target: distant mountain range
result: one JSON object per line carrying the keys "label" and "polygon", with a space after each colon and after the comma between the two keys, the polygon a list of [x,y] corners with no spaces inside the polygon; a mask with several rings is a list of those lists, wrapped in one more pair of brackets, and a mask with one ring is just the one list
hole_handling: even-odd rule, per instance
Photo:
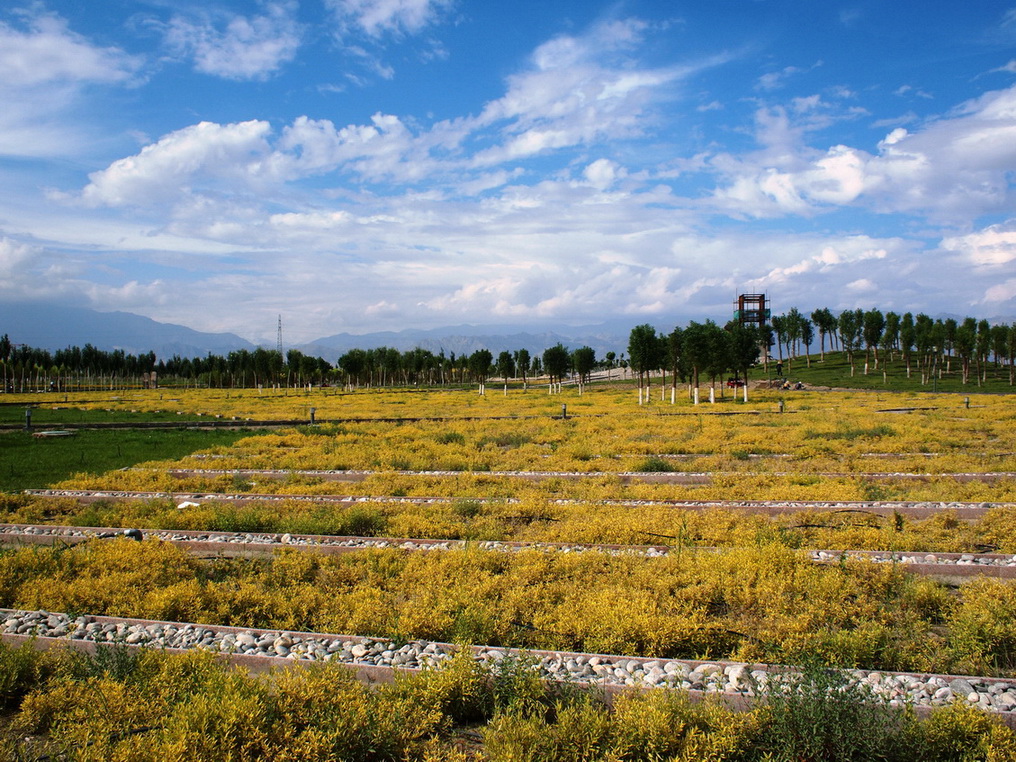
{"label": "distant mountain range", "polygon": [[419,347],[437,354],[442,351],[447,355],[453,353],[458,356],[486,348],[496,356],[499,352],[526,349],[533,353],[541,353],[547,348],[560,343],[571,349],[589,345],[601,358],[608,350],[620,354],[625,351],[631,326],[599,326],[560,327],[553,330],[528,329],[517,326],[476,326],[464,325],[425,330],[407,330],[396,332],[380,332],[358,335],[342,333],[316,340],[298,348],[305,353],[327,359],[335,358],[355,347],[364,349],[385,346],[404,351]]}
{"label": "distant mountain range", "polygon": [[[53,351],[71,346],[90,344],[105,351],[120,349],[132,355],[153,351],[161,360],[177,355],[183,357],[203,357],[210,353],[224,355],[235,350],[254,350],[257,345],[231,333],[207,333],[125,312],[106,312],[49,304],[0,304],[0,335],[7,334],[12,342]],[[385,346],[404,351],[419,347],[433,352],[459,356],[484,348],[496,355],[502,351],[528,350],[535,355],[558,343],[572,349],[589,345],[601,358],[610,350],[619,355],[626,353],[630,330],[637,322],[649,322],[660,330],[669,331],[675,325],[688,323],[686,318],[657,316],[648,320],[625,318],[597,325],[573,326],[555,324],[551,327],[526,325],[461,325],[430,329],[412,329],[361,334],[340,333],[302,344],[286,344],[285,349],[295,348],[308,355],[320,357],[334,364],[341,355],[353,348],[369,349]],[[990,323],[1014,322],[1012,317],[988,319]]]}
{"label": "distant mountain range", "polygon": [[177,355],[184,357],[206,356],[209,352],[224,355],[239,349],[254,349],[255,345],[231,333],[205,333],[181,326],[157,322],[148,318],[125,312],[100,312],[88,309],[47,304],[0,304],[0,335],[7,334],[12,342],[52,351],[88,344],[105,351],[121,349],[128,354],[139,354],[154,351],[161,360]]}
{"label": "distant mountain range", "polygon": [[[210,353],[222,355],[241,349],[254,350],[257,345],[231,333],[207,333],[125,312],[101,312],[89,309],[48,304],[0,304],[0,335],[7,334],[12,342],[52,351],[88,344],[105,351],[120,349],[131,355],[154,351],[159,358],[204,356]],[[319,356],[333,363],[343,354],[353,348],[369,349],[385,346],[404,351],[419,347],[436,353],[463,355],[485,347],[495,355],[502,351],[513,351],[524,348],[535,354],[560,342],[570,348],[590,345],[600,357],[609,351],[625,352],[631,323],[613,325],[568,327],[556,325],[552,331],[522,326],[481,326],[461,325],[437,329],[359,334],[340,333],[300,345],[285,345],[312,356]]]}

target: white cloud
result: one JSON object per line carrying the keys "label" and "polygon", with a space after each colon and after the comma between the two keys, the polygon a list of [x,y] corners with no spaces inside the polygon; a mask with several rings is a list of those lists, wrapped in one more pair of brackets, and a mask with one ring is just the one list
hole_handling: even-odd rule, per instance
{"label": "white cloud", "polygon": [[531,57],[531,68],[509,77],[507,94],[486,104],[480,116],[463,124],[472,128],[497,127],[503,137],[499,144],[473,155],[473,165],[481,166],[519,160],[565,147],[585,145],[601,140],[629,138],[642,135],[651,123],[654,104],[667,99],[666,90],[701,68],[718,64],[727,58],[719,57],[688,66],[653,69],[637,68],[627,54],[642,38],[647,25],[638,20],[633,19],[598,25],[582,36],[559,36],[538,47]]}
{"label": "white cloud", "polygon": [[267,3],[266,14],[248,17],[237,15],[224,19],[213,19],[207,16],[196,21],[178,15],[170,21],[165,34],[166,44],[179,55],[193,57],[195,69],[204,73],[235,80],[264,79],[294,58],[301,42],[302,30],[294,17],[296,2]]}
{"label": "white cloud", "polygon": [[[164,297],[183,282],[202,309],[201,325],[250,334],[250,325],[273,325],[281,304],[300,303],[299,314],[286,315],[287,330],[309,339],[319,335],[323,318],[353,331],[501,318],[598,322],[606,315],[644,320],[671,314],[727,315],[737,289],[767,291],[780,305],[902,308],[912,304],[1005,302],[998,271],[1013,261],[1010,224],[944,239],[940,251],[918,239],[777,231],[773,225],[714,225],[701,210],[743,216],[811,215],[847,206],[928,216],[985,208],[992,185],[1014,166],[1009,145],[1016,96],[1005,90],[974,100],[935,120],[892,130],[871,150],[844,144],[813,146],[816,129],[858,116],[843,89],[764,105],[756,111],[757,152],[683,155],[659,127],[688,77],[722,58],[683,67],[648,68],[638,57],[648,27],[640,21],[622,21],[555,38],[536,48],[522,70],[506,79],[503,94],[467,114],[428,125],[421,119],[378,111],[368,118],[338,122],[304,115],[272,128],[269,122],[199,123],[169,133],[94,173],[39,255],[0,245],[0,261],[39,282],[47,256],[58,286],[123,309],[147,303],[146,315],[193,324],[193,308]],[[391,17],[376,33],[408,33],[414,26]],[[697,94],[681,115],[693,120]],[[28,227],[7,229],[30,241]],[[103,256],[79,255],[87,244]],[[968,190],[964,204],[948,197]],[[75,256],[52,255],[76,246]]]}
{"label": "white cloud", "polygon": [[72,154],[85,138],[83,128],[68,119],[73,109],[83,102],[82,96],[88,88],[130,85],[141,64],[141,59],[127,54],[118,48],[97,46],[70,30],[65,20],[53,14],[35,12],[22,14],[27,21],[25,29],[18,29],[0,21],[0,155],[39,157]]}
{"label": "white cloud", "polygon": [[1004,224],[990,226],[982,230],[965,235],[946,238],[942,242],[942,248],[959,254],[975,266],[993,266],[1006,265],[1016,260],[1016,220],[1011,220]]}
{"label": "white cloud", "polygon": [[588,165],[582,172],[587,181],[594,187],[603,190],[609,187],[619,178],[625,175],[626,171],[610,160],[601,158]]}
{"label": "white cloud", "polygon": [[1008,302],[1016,300],[1016,279],[1007,279],[1006,281],[990,286],[985,292],[984,297],[980,302],[986,304],[996,304]]}
{"label": "white cloud", "polygon": [[763,149],[739,158],[724,155],[716,156],[712,164],[730,180],[715,191],[714,200],[721,207],[734,213],[758,217],[813,213],[843,205],[864,205],[878,212],[903,212],[929,215],[937,219],[961,219],[1011,208],[1012,193],[1008,176],[1016,170],[1016,87],[989,93],[961,105],[957,110],[912,132],[897,127],[880,143],[877,155],[849,146],[833,146],[823,153],[804,145],[805,128],[779,109],[762,109],[758,115],[757,138]]}
{"label": "white cloud", "polygon": [[440,16],[454,5],[454,0],[326,0],[327,5],[331,7],[341,22],[352,25],[372,37],[379,37],[385,34],[417,34],[435,22]]}
{"label": "white cloud", "polygon": [[787,79],[804,71],[804,69],[793,66],[788,66],[776,72],[769,72],[759,77],[756,85],[757,89],[765,91],[772,91],[783,87]]}
{"label": "white cloud", "polygon": [[90,174],[90,182],[82,192],[83,201],[91,205],[140,205],[177,198],[193,179],[220,177],[243,183],[256,179],[260,169],[260,159],[268,150],[266,139],[270,129],[268,122],[250,121],[226,125],[203,122],[166,135],[157,142],[147,146],[137,155],[115,161],[107,169]]}
{"label": "white cloud", "polygon": [[[506,95],[486,104],[479,115],[443,121],[422,129],[391,114],[376,113],[367,124],[335,125],[332,121],[299,116],[276,137],[265,121],[223,125],[203,123],[170,133],[133,156],[115,162],[106,169],[92,174],[83,198],[91,204],[138,205],[185,197],[211,179],[223,193],[242,193],[254,182],[270,183],[295,182],[310,176],[335,173],[369,181],[410,184],[427,181],[435,192],[470,195],[501,185],[520,171],[517,166],[492,171],[490,167],[642,133],[651,120],[652,103],[662,90],[695,69],[644,70],[634,66],[628,52],[639,40],[645,25],[637,20],[599,25],[583,37],[558,37],[535,50],[532,68],[508,79]],[[603,189],[609,186],[611,165],[601,162],[589,168],[585,179]],[[614,166],[615,180],[624,170]]]}
{"label": "white cloud", "polygon": [[92,45],[84,38],[70,31],[65,20],[55,15],[44,14],[30,17],[30,31],[21,32],[0,21],[0,81],[4,88],[35,86],[52,82],[117,83],[129,80],[138,66],[138,60],[115,48],[102,48]]}
{"label": "white cloud", "polygon": [[38,254],[38,249],[4,236],[0,235],[0,280],[13,281],[16,277]]}
{"label": "white cloud", "polygon": [[867,278],[862,278],[846,284],[845,288],[850,291],[859,293],[872,292],[876,290],[876,284],[871,280]]}

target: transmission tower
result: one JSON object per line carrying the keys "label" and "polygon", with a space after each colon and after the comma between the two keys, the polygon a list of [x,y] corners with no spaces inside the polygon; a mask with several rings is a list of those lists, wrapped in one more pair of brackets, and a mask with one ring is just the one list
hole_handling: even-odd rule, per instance
{"label": "transmission tower", "polygon": [[282,355],[283,351],[283,344],[282,323],[282,319],[280,313],[278,317],[277,342],[277,350],[280,356]]}

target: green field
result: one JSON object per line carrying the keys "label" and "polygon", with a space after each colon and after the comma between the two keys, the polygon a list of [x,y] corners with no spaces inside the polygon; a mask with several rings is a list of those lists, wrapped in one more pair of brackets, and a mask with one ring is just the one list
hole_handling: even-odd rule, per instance
{"label": "green field", "polygon": [[[867,374],[864,373],[864,352],[855,353],[853,376],[845,352],[827,352],[824,360],[816,353],[809,358],[804,356],[783,360],[783,377],[792,382],[799,381],[807,385],[851,389],[908,392],[949,392],[975,394],[986,393],[1016,393],[1016,387],[1009,384],[1008,368],[997,367],[995,363],[989,363],[986,380],[979,386],[972,370],[968,384],[962,384],[959,361],[954,361],[947,372],[944,368],[940,378],[929,379],[927,383],[922,383],[921,374],[915,362],[908,379],[905,365],[898,357],[887,363],[880,363],[878,370],[871,365]],[[751,371],[750,380],[766,379],[766,373],[761,366]],[[775,361],[770,361],[768,374],[770,378],[776,379]]]}
{"label": "green field", "polygon": [[[172,410],[156,412],[128,411],[121,409],[80,409],[77,402],[66,403],[57,400],[57,395],[40,394],[29,403],[21,402],[14,404],[0,401],[0,425],[11,426],[24,425],[26,421],[26,410],[31,410],[31,423],[34,428],[57,428],[62,425],[71,424],[90,424],[180,422],[182,417]],[[118,407],[129,401],[113,397]]]}
{"label": "green field", "polygon": [[[241,437],[249,436],[250,431],[177,429],[161,430],[116,429],[112,430],[80,430],[69,436],[37,438],[26,432],[0,433],[0,491],[14,491],[44,488],[78,473],[98,474],[150,460],[179,458],[200,449],[231,444]],[[62,411],[80,413],[85,411]]]}

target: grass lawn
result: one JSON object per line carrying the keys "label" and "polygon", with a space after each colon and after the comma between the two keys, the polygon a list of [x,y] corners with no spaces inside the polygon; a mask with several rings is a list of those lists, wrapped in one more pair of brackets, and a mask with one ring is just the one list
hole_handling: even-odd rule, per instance
{"label": "grass lawn", "polygon": [[[915,360],[912,364],[911,377],[907,379],[906,368],[898,354],[890,363],[880,363],[877,371],[871,363],[868,373],[864,374],[865,352],[855,352],[853,376],[844,352],[827,352],[823,361],[818,354],[811,355],[810,368],[807,357],[801,356],[790,360],[783,358],[783,376],[793,383],[799,381],[809,385],[842,388],[908,392],[949,392],[975,394],[988,393],[1002,393],[1011,394],[1016,392],[1016,386],[1009,385],[1008,368],[996,368],[995,363],[989,363],[986,381],[979,387],[973,369],[968,383],[964,385],[961,380],[959,360],[953,361],[950,372],[943,372],[941,379],[929,380],[926,384],[921,384],[921,374]],[[760,368],[752,370],[750,379],[764,378],[764,372]],[[775,361],[770,361],[770,377],[776,378]]]}
{"label": "grass lawn", "polygon": [[[228,445],[243,437],[250,436],[250,431],[230,430],[81,430],[67,437],[36,438],[24,432],[0,433],[0,492],[44,488],[78,473],[98,474],[150,460],[179,458],[195,451],[220,445]],[[33,412],[33,425],[37,422]]]}
{"label": "grass lawn", "polygon": [[[33,399],[29,402],[22,401],[16,404],[0,402],[0,425],[24,425],[26,418],[26,409],[31,409],[31,420],[33,428],[57,428],[64,424],[111,423],[179,422],[181,418],[172,410],[155,412],[149,411],[129,411],[121,409],[80,409],[72,403],[57,402],[52,396],[40,395],[38,400]],[[117,400],[115,405],[122,405],[123,401]]]}

